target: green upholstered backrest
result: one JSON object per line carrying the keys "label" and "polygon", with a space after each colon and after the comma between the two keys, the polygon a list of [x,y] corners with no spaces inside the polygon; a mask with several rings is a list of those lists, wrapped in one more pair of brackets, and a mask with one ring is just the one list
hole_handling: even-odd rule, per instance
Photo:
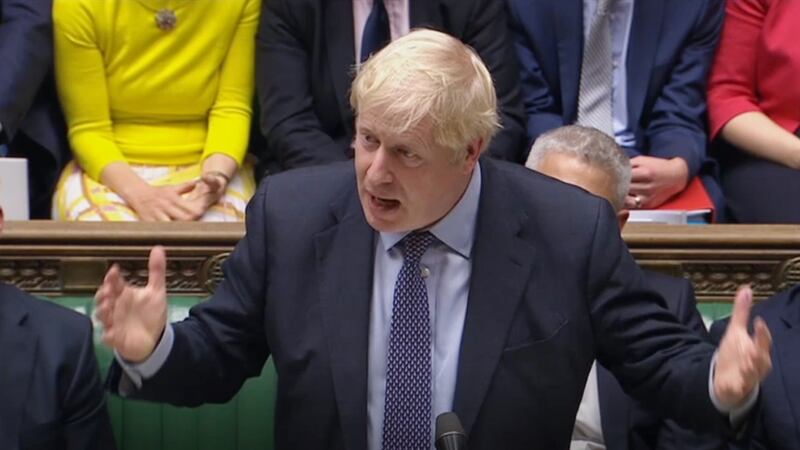
{"label": "green upholstered backrest", "polygon": [[[272,449],[274,445],[273,432],[273,418],[277,377],[270,359],[266,365],[260,377],[248,380],[236,397],[226,404],[201,406],[196,408],[183,408],[125,399],[109,394],[108,405],[119,450],[259,450]],[[180,320],[186,316],[190,307],[202,300],[201,298],[175,297],[169,299],[169,315],[171,321]],[[50,299],[60,304],[91,316],[93,311],[93,299],[89,297],[60,297]],[[104,375],[113,358],[112,352],[100,342],[100,327],[95,323],[95,346],[101,371]]]}
{"label": "green upholstered backrest", "polygon": [[733,303],[729,302],[703,302],[698,304],[698,309],[703,317],[705,323],[709,328],[713,321],[729,316],[732,311]]}

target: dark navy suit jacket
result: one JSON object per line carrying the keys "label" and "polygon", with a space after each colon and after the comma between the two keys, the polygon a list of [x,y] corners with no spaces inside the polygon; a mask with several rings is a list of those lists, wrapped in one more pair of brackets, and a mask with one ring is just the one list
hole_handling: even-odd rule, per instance
{"label": "dark navy suit jacket", "polygon": [[[751,317],[760,316],[765,320],[770,330],[773,340],[772,356],[773,368],[762,383],[759,401],[755,410],[749,435],[742,441],[731,446],[737,449],[778,450],[800,450],[800,286],[778,294],[771,298],[754,306]],[[729,319],[714,322],[711,330],[712,338],[717,341],[721,340]]]}
{"label": "dark navy suit jacket", "polygon": [[[354,116],[348,100],[355,62],[352,0],[272,0],[263,2],[257,57],[257,81],[261,114],[261,130],[267,141],[266,157],[268,170],[273,173],[287,169],[344,160],[352,156],[351,145],[354,136]],[[523,111],[520,103],[517,67],[506,19],[503,0],[409,0],[410,26],[438,29],[460,39],[478,52],[491,73],[497,90],[502,129],[492,141],[488,153],[500,158],[522,162],[522,152],[525,148]]]}
{"label": "dark navy suit jacket", "polygon": [[0,0],[0,122],[3,128],[0,143],[9,143],[10,156],[28,158],[32,218],[43,218],[49,215],[50,198],[61,169],[69,159],[69,151],[64,120],[59,107],[51,71],[53,58],[52,27],[52,0]]}
{"label": "dark navy suit jacket", "polygon": [[[648,0],[634,2],[627,58],[626,62],[628,123],[635,135],[635,147],[626,149],[630,156],[646,155],[664,158],[681,157],[686,160],[691,178],[697,174],[706,157],[707,138],[705,128],[706,100],[706,79],[719,37],[724,11],[724,0]],[[583,43],[583,0],[506,0],[510,11],[510,20],[520,65],[523,101],[527,116],[527,130],[530,143],[545,131],[576,122]]]}
{"label": "dark navy suit jacket", "polygon": [[[453,407],[469,435],[470,449],[567,449],[587,375],[595,358],[611,370],[631,393],[699,427],[727,431],[727,425],[709,400],[708,377],[713,346],[676,321],[658,295],[646,288],[641,272],[621,239],[616,218],[607,201],[517,165],[484,157],[481,161],[482,181],[466,316],[460,350]],[[265,179],[247,209],[246,235],[224,265],[225,278],[211,299],[193,308],[188,319],[175,325],[175,345],[161,369],[134,396],[184,405],[226,401],[236,393],[246,378],[259,374],[268,355],[272,356],[277,370],[276,443],[280,449],[365,449],[367,444],[367,379],[369,322],[376,233],[366,222],[357,194],[352,161],[285,172]],[[110,386],[117,387],[121,370],[115,363],[111,368]]]}
{"label": "dark navy suit jacket", "polygon": [[[687,429],[633,399],[627,395],[611,373],[600,364],[597,370],[602,429],[606,447],[611,450],[708,450],[725,448],[725,439],[712,433],[698,433]],[[679,321],[687,326],[704,339],[708,339],[708,333],[698,311],[691,283],[687,279],[672,277],[655,272],[645,271],[645,282],[663,297],[669,310]]]}
{"label": "dark navy suit jacket", "polygon": [[106,406],[105,395],[94,350],[91,320],[81,314],[48,302],[36,299],[12,286],[0,283],[0,396],[0,447],[4,450],[112,450],[116,447]]}

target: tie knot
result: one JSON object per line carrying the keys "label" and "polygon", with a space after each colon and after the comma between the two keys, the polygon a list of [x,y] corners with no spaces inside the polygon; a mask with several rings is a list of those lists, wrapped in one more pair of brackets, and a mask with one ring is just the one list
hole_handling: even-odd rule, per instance
{"label": "tie knot", "polygon": [[432,243],[435,238],[430,232],[425,231],[423,232],[414,232],[408,235],[403,239],[405,250],[405,259],[408,261],[419,261],[421,257],[427,249]]}

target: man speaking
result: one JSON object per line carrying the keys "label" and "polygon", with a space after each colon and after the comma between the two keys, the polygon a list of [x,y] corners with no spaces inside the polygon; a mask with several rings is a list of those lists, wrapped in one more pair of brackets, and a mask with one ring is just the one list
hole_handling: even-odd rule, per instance
{"label": "man speaking", "polygon": [[[122,364],[112,366],[111,385],[134,397],[188,406],[229,400],[248,377],[258,375],[270,354],[277,368],[276,447],[282,449],[431,449],[436,415],[455,410],[463,423],[471,449],[567,449],[588,372],[595,358],[616,375],[628,392],[695,428],[727,432],[734,412],[754,400],[757,386],[770,367],[770,339],[766,325],[758,321],[752,338],[744,327],[730,326],[718,350],[678,323],[657,295],[644,287],[642,275],[620,237],[614,214],[607,202],[518,166],[479,157],[498,127],[496,97],[488,71],[474,51],[445,34],[422,29],[397,40],[362,65],[352,86],[351,103],[356,115],[355,161],[287,172],[266,179],[247,209],[247,233],[225,264],[225,279],[210,300],[195,307],[182,323],[166,324],[165,255],[160,247],[150,252],[150,283],[142,289],[125,284],[117,267],[111,268],[96,296],[106,343],[115,349]],[[745,291],[737,299],[735,314],[748,316],[751,303]]]}

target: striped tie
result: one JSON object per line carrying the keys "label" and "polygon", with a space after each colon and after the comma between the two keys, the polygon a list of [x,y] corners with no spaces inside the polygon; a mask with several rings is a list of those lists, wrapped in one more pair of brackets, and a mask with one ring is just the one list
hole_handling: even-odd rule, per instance
{"label": "striped tie", "polygon": [[577,124],[596,128],[610,136],[614,136],[611,98],[612,94],[612,86],[613,66],[609,6],[612,0],[599,0],[589,31],[585,39],[581,68],[579,91]]}

